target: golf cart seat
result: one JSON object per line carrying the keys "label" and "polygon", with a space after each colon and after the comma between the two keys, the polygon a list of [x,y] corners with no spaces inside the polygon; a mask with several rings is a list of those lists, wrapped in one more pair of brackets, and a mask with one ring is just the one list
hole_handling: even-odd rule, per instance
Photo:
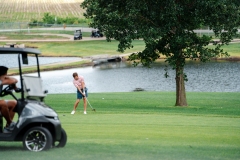
{"label": "golf cart seat", "polygon": [[29,76],[23,75],[23,80],[24,92],[25,92],[28,99],[31,98],[40,98],[42,100],[46,95],[47,91],[43,91],[42,82],[41,78],[39,77]]}

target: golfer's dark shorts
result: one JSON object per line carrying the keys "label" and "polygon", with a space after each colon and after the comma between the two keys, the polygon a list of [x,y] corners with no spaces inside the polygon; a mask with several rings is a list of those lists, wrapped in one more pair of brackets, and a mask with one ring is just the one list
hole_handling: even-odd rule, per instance
{"label": "golfer's dark shorts", "polygon": [[[82,99],[83,97],[83,96],[77,89],[77,99]],[[88,97],[88,93],[87,90],[89,89],[85,88],[85,93],[86,97]],[[80,90],[83,92],[83,89]]]}

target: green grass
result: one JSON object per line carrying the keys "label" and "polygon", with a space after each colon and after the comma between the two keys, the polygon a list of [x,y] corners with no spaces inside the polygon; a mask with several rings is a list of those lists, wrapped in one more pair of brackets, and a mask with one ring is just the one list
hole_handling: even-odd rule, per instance
{"label": "green grass", "polygon": [[[220,48],[223,49],[224,52],[229,52],[227,53],[231,56],[229,57],[240,57],[240,43],[239,42],[237,43],[230,43],[229,45],[225,45]],[[214,46],[212,45],[210,45],[209,48],[214,48]]]}
{"label": "green grass", "polygon": [[[22,30],[24,31],[14,32],[0,32],[0,36],[3,37],[8,40],[20,40],[37,39],[44,39],[41,37],[45,36],[44,38],[52,39],[61,38],[59,39],[64,38],[66,39],[66,37],[55,35],[50,35],[53,34],[67,34],[73,36],[74,34],[74,29],[73,31],[67,30],[29,30],[29,33],[28,30]],[[91,33],[89,32],[82,32],[83,37],[90,37]],[[48,35],[40,35],[42,34],[50,34]]]}
{"label": "green grass", "polygon": [[[30,46],[38,47],[41,51],[43,56],[73,56],[82,57],[98,55],[107,55],[105,54],[113,55],[117,55],[122,54],[117,51],[118,42],[114,40],[110,42],[108,42],[105,40],[94,40],[90,41],[79,41],[59,42],[54,42],[48,43],[50,42],[25,43],[25,45]],[[126,53],[130,53],[139,51],[143,50],[145,46],[143,41],[139,40],[137,40],[133,42],[134,48],[129,49],[124,52]]]}
{"label": "green grass", "polygon": [[223,47],[224,51],[227,51],[230,55],[230,56],[234,57],[238,56],[239,58],[240,54],[240,44],[238,43],[231,43],[231,44],[223,46],[222,49]]}
{"label": "green grass", "polygon": [[[23,43],[27,46],[31,46],[36,47],[41,50],[43,56],[73,56],[82,57],[98,55],[117,55],[121,54],[121,53],[117,51],[118,45],[118,41],[112,40],[114,41],[108,42],[105,40],[93,40],[91,41],[80,41],[58,42],[25,42]],[[29,37],[35,39],[33,38],[40,39],[49,38],[49,39],[53,38],[55,39],[59,37],[60,36],[54,36],[50,35],[46,36],[40,35],[34,35],[16,34],[12,34],[8,33],[8,34],[4,33],[6,37],[16,37],[16,39],[29,39]],[[226,45],[222,47],[225,51],[229,53],[231,57],[240,57],[240,47],[239,43],[231,43],[233,44]],[[126,53],[131,53],[141,51],[145,48],[145,43],[141,40],[135,40],[133,43],[134,48],[128,49],[124,52]],[[84,36],[89,36],[89,33],[84,33],[83,32]],[[4,45],[6,43],[4,42],[0,42],[0,45]],[[21,44],[24,42],[17,42],[17,44]],[[71,34],[68,32],[64,33],[67,34]],[[212,48],[212,45],[208,47]]]}
{"label": "green grass", "polygon": [[[98,110],[98,114],[102,113],[102,111],[109,114],[118,112],[121,113],[129,113],[133,112],[138,114],[145,113],[153,114],[157,113],[166,114],[181,114],[219,116],[228,116],[233,117],[240,116],[239,98],[238,100],[239,93],[201,93],[199,92],[187,93],[188,107],[175,107],[175,93],[169,92],[128,92],[126,93],[90,93],[90,97],[89,99],[93,105],[97,103],[97,106],[102,106]],[[58,110],[61,112],[68,112],[69,108],[64,107],[73,105],[75,98],[75,94],[70,94],[67,98],[65,94],[52,94],[47,97],[46,102],[51,106],[57,106],[56,110]],[[59,99],[57,102],[53,99]]]}
{"label": "green grass", "polygon": [[240,158],[240,111],[239,102],[240,93],[203,93],[193,92],[187,93],[189,107],[174,107],[175,96],[175,92],[131,92],[127,93],[89,93],[89,101],[96,110],[96,112],[91,111],[90,107],[88,107],[88,115],[82,115],[82,103],[81,101],[75,115],[70,115],[75,99],[76,94],[50,94],[46,97],[45,102],[57,111],[63,127],[67,131],[68,139],[67,145],[63,148],[57,149],[52,149],[48,151],[39,153],[34,153],[22,150],[22,144],[17,142],[12,143],[8,142],[1,142],[0,145],[1,156],[10,160],[16,158],[20,160],[31,159],[70,159],[82,159],[115,160],[122,159],[126,160],[131,159],[148,160],[155,159],[200,160],[205,159],[213,160],[217,159],[222,160],[236,160]]}
{"label": "green grass", "polygon": [[[24,44],[27,46],[31,46],[36,47],[41,50],[43,56],[73,56],[82,57],[98,55],[117,55],[121,54],[121,53],[117,51],[118,45],[118,41],[112,40],[114,41],[108,42],[105,40],[93,40],[91,41],[80,41],[58,42],[25,42]],[[222,47],[225,51],[229,52],[230,56],[236,57],[240,57],[240,47],[239,43],[234,43]],[[125,53],[131,53],[141,51],[145,48],[145,43],[141,40],[136,40],[132,42],[134,47],[125,51]],[[0,43],[0,44],[4,45],[6,43]],[[23,42],[19,42],[17,43],[21,43]],[[212,47],[211,45],[210,48]]]}
{"label": "green grass", "polygon": [[13,33],[1,35],[2,36],[7,37],[4,39],[9,40],[7,39],[22,40],[27,40],[32,39],[32,40],[36,39],[40,40],[51,39],[70,39],[65,37],[54,35],[38,35],[24,34],[17,32],[19,33],[11,34]]}

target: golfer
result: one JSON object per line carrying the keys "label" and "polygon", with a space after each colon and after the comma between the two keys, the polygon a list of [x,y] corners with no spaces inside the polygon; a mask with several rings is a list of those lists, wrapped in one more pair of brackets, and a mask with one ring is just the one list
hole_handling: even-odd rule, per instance
{"label": "golfer", "polygon": [[81,98],[82,100],[83,98],[84,106],[84,114],[87,114],[86,110],[87,108],[87,104],[86,97],[88,97],[87,90],[86,86],[85,85],[84,78],[82,76],[78,76],[78,75],[75,71],[73,74],[73,79],[74,77],[73,82],[74,85],[77,89],[77,99],[74,105],[73,112],[72,110],[71,114],[75,114],[76,110],[76,108],[77,108]]}

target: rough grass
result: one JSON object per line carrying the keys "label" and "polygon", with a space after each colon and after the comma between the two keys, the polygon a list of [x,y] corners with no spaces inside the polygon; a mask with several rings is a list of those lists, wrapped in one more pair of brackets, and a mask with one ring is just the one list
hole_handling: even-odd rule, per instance
{"label": "rough grass", "polygon": [[[122,54],[117,51],[118,42],[114,40],[110,42],[108,42],[105,40],[93,40],[91,41],[79,41],[59,42],[54,42],[48,43],[50,42],[25,43],[25,45],[30,46],[36,47],[41,50],[43,56],[66,56],[85,57],[97,55],[107,55],[105,54],[112,55],[117,55]],[[124,52],[129,53],[140,51],[143,50],[145,46],[143,41],[139,40],[137,40],[133,42],[134,48],[129,49]]]}
{"label": "rough grass", "polygon": [[238,43],[231,43],[231,44],[223,46],[222,49],[223,47],[224,51],[227,51],[230,55],[232,57],[240,57],[240,44]]}
{"label": "rough grass", "polygon": [[94,159],[103,160],[128,160],[132,159],[147,160],[155,159],[200,160],[204,159],[213,160],[217,159],[226,160],[237,160],[240,156],[240,127],[240,114],[239,101],[240,93],[199,93],[195,92],[187,93],[188,99],[189,107],[174,107],[175,93],[171,92],[133,92],[129,93],[89,93],[89,101],[96,110],[96,112],[91,111],[90,107],[88,107],[88,115],[82,115],[82,103],[81,101],[75,115],[70,115],[75,99],[75,94],[51,94],[46,97],[45,102],[57,111],[63,127],[67,131],[68,139],[67,145],[63,148],[56,148],[45,152],[37,153],[23,151],[21,142],[1,142],[0,145],[1,156],[11,160],[16,158],[20,160],[33,159],[71,160],[78,159],[85,159],[90,160]]}
{"label": "rough grass", "polygon": [[8,40],[11,39],[9,40],[13,39],[17,41],[18,40],[27,40],[31,39],[32,40],[36,39],[39,40],[54,39],[69,39],[69,38],[61,36],[55,35],[37,35],[25,34],[17,33],[11,34],[13,33],[8,34],[10,33],[6,34],[7,33],[3,34],[5,35],[1,34],[1,37],[4,37],[4,40]]}

